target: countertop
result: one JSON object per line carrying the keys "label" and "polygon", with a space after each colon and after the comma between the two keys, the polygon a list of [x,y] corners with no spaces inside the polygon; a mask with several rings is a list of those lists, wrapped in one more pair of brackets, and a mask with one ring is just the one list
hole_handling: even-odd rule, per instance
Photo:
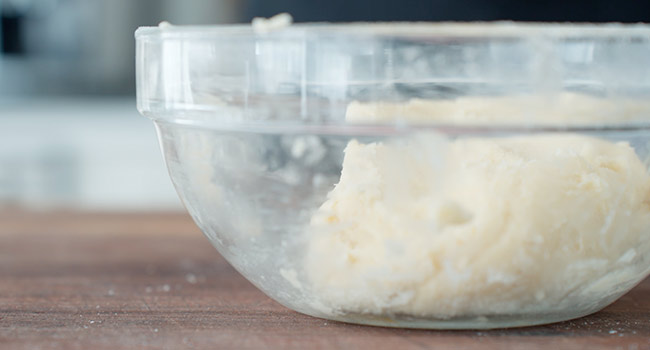
{"label": "countertop", "polygon": [[650,279],[642,283],[614,304],[591,316],[571,321],[543,326],[504,330],[478,331],[436,331],[396,329],[345,324],[302,315],[283,307],[262,294],[224,261],[185,214],[103,214],[59,213],[39,214],[4,211],[0,214],[0,349],[176,349],[186,348],[289,349],[323,348],[416,349],[424,348],[503,349],[650,349]]}

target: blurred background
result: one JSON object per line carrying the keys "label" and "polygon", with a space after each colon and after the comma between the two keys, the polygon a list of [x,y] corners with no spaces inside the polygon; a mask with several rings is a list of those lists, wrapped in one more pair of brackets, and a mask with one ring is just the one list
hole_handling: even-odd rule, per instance
{"label": "blurred background", "polygon": [[255,16],[269,17],[280,12],[290,12],[296,21],[370,21],[521,20],[525,21],[650,22],[650,1],[593,1],[437,0],[426,1],[292,0],[0,0],[0,207],[34,210],[65,209],[124,211],[176,210],[182,208],[165,171],[152,123],[139,115],[135,109],[134,56],[134,30],[139,26],[155,25],[164,20],[177,24],[216,24],[248,22]]}

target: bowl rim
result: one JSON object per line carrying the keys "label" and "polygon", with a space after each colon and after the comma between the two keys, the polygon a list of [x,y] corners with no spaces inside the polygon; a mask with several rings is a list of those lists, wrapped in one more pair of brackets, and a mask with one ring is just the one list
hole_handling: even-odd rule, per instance
{"label": "bowl rim", "polygon": [[[633,41],[650,42],[650,23],[637,23],[537,22],[493,21],[489,22],[357,22],[337,23],[317,22],[299,23],[261,31],[255,29],[251,23],[214,25],[174,25],[164,22],[157,26],[139,27],[135,32],[136,41],[141,44],[158,43],[165,41],[212,41],[249,40],[253,42],[259,39],[302,40],[310,36],[317,40],[321,37],[333,36],[338,40],[364,40],[375,37],[383,39],[418,39],[427,41],[468,39],[473,40],[558,40],[590,40],[595,39]],[[650,121],[597,124],[588,123],[562,124],[491,125],[487,124],[447,125],[440,123],[407,123],[410,125],[384,124],[379,125],[363,124],[353,125],[346,123],[320,123],[311,124],[298,121],[287,123],[274,121],[232,122],[198,120],[171,117],[164,111],[155,111],[143,107],[138,97],[138,111],[158,123],[182,125],[186,127],[231,130],[256,130],[262,133],[269,132],[354,133],[358,134],[389,133],[409,133],[419,129],[433,129],[453,134],[496,132],[611,132],[650,131]]]}
{"label": "bowl rim", "polygon": [[614,123],[541,124],[537,123],[523,124],[469,124],[431,123],[348,123],[344,122],[307,124],[294,122],[270,122],[266,121],[248,122],[228,122],[185,119],[157,117],[149,115],[148,117],[157,125],[166,125],[201,130],[211,130],[219,132],[265,134],[327,135],[350,136],[400,136],[426,132],[434,132],[448,136],[491,135],[495,136],[502,135],[548,133],[558,134],[569,133],[594,134],[624,134],[642,132],[646,135],[650,132],[650,121]]}
{"label": "bowl rim", "polygon": [[650,41],[650,23],[622,23],[616,22],[600,23],[578,22],[529,22],[507,21],[492,21],[490,22],[350,22],[342,23],[312,22],[298,23],[266,31],[258,31],[250,24],[198,25],[174,25],[164,22],[157,26],[141,26],[135,32],[135,37],[140,40],[189,39],[208,39],[249,36],[253,37],[275,35],[290,36],[294,35],[301,36],[307,34],[336,34],[349,36],[360,35],[392,36],[403,38],[451,38],[526,38],[540,36],[560,39],[565,38],[644,38]]}

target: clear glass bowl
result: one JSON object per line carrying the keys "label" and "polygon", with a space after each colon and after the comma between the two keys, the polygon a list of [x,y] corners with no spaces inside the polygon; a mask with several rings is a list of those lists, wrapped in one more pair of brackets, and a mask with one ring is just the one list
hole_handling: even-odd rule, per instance
{"label": "clear glass bowl", "polygon": [[643,25],[549,25],[505,23],[483,24],[420,23],[360,24],[304,24],[258,32],[246,25],[233,26],[140,28],[137,32],[137,99],[139,112],[154,120],[170,176],[189,213],[219,252],[244,276],[271,298],[300,313],[339,321],[395,327],[436,328],[489,328],[533,325],[566,320],[593,313],[610,304],[647,276],[650,270],[650,175],[647,168],[650,142],[650,27]]}

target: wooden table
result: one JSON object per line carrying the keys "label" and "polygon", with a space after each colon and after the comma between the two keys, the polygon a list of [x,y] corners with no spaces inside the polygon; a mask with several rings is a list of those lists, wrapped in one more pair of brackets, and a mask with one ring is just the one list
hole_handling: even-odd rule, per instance
{"label": "wooden table", "polygon": [[241,277],[220,257],[185,214],[27,214],[0,211],[0,349],[170,349],[193,348],[288,349],[334,348],[405,349],[433,348],[450,349],[542,349],[569,348],[638,350],[650,348],[650,279],[644,282],[619,301],[599,313],[578,320],[550,325],[510,330],[476,331],[431,331],[396,329],[351,325],[304,316],[283,307],[268,298]]}

